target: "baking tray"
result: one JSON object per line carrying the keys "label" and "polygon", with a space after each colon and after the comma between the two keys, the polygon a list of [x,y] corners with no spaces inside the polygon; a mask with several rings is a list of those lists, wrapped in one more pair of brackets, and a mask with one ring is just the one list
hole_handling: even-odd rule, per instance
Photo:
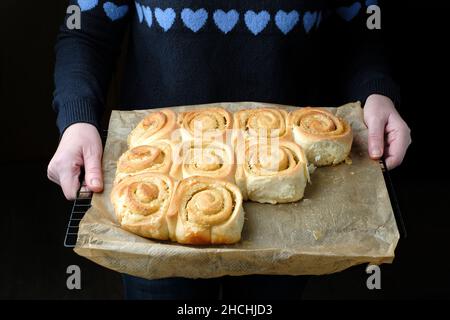
{"label": "baking tray", "polygon": [[[89,191],[83,182],[74,202],[71,210],[64,240],[64,246],[68,248],[74,248],[77,240],[78,230],[79,224],[84,215],[91,206],[92,192]],[[405,223],[400,208],[393,183],[389,172],[386,168],[386,164],[384,158],[379,161],[382,170],[384,179],[392,206],[397,225],[399,227],[400,237],[405,239],[407,236],[407,232]],[[105,129],[102,136],[106,140],[107,132]]]}

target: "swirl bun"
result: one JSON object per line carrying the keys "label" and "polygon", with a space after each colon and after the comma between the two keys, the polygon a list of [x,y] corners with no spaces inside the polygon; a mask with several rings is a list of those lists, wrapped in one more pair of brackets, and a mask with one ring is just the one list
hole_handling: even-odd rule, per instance
{"label": "swirl bun", "polygon": [[176,149],[173,143],[168,140],[160,140],[158,141],[151,142],[147,145],[138,146],[128,150],[122,154],[118,161],[116,175],[115,183],[119,183],[123,179],[128,176],[146,172],[155,172],[169,174],[171,171],[173,163],[173,153]]}
{"label": "swirl bun", "polygon": [[114,206],[115,213],[122,228],[141,236],[151,238],[162,240],[169,240],[169,235],[166,216],[169,208],[170,202],[174,188],[174,184],[171,178],[166,175],[155,173],[143,173],[125,178],[113,188],[111,195],[111,200]]}
{"label": "swirl bun", "polygon": [[313,163],[317,166],[335,165],[345,160],[351,149],[353,137],[351,126],[344,120],[335,116],[331,113],[323,109],[307,107],[294,111],[289,114],[289,124],[292,128],[294,138],[295,142],[304,149],[309,162]]}
{"label": "swirl bun", "polygon": [[169,228],[172,240],[185,244],[230,244],[240,241],[244,220],[244,211],[242,205],[242,196],[240,191],[237,186],[231,183],[207,177],[193,176],[179,182],[175,192],[169,212]]}
{"label": "swirl bun", "polygon": [[170,109],[162,109],[164,110],[149,113],[132,131],[128,137],[128,144],[130,148],[136,147],[137,146],[149,144],[150,142],[161,139],[170,139],[172,134],[177,127],[177,117],[175,112]]}
{"label": "swirl bun", "polygon": [[223,143],[214,141],[212,142],[204,142],[190,141],[180,145],[180,150],[178,151],[179,159],[177,159],[175,169],[173,171],[174,176],[180,179],[192,176],[204,176],[234,182],[235,166],[235,158],[231,147]]}
{"label": "swirl bun", "polygon": [[194,140],[193,139],[205,141],[216,140],[216,141],[225,142],[227,131],[232,128],[232,118],[229,112],[221,108],[203,108],[195,110],[181,113],[178,121],[181,128],[181,134],[184,141]]}
{"label": "swirl bun", "polygon": [[287,138],[290,136],[290,132],[287,127],[287,122],[288,112],[282,109],[272,108],[260,108],[258,109],[252,109],[240,110],[234,114],[234,126],[233,141],[236,145],[237,143],[238,136],[243,134],[243,139],[252,138],[262,138],[266,139]]}
{"label": "swirl bun", "polygon": [[293,142],[282,140],[274,140],[269,144],[261,144],[253,140],[237,146],[237,159],[236,182],[243,194],[244,200],[250,200],[263,203],[285,203],[298,201],[303,197],[305,188],[309,177],[306,158],[301,148]]}

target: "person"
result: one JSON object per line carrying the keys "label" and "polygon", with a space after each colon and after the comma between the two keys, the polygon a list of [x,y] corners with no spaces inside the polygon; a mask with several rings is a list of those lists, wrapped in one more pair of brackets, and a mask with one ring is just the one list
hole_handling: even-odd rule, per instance
{"label": "person", "polygon": [[[54,107],[57,113],[57,124],[61,134],[60,143],[48,166],[48,178],[59,185],[67,199],[74,199],[80,186],[79,175],[84,166],[86,186],[94,192],[102,192],[103,182],[101,163],[102,147],[99,129],[107,91],[124,38],[128,34],[125,63],[118,109],[140,109],[228,101],[257,101],[299,106],[314,105],[337,105],[358,99],[364,106],[364,119],[368,129],[368,153],[374,160],[384,157],[389,170],[400,165],[411,142],[410,130],[395,107],[400,105],[399,90],[392,78],[387,61],[380,30],[371,30],[365,25],[368,18],[366,8],[378,1],[336,0],[332,1],[294,0],[267,1],[233,0],[227,2],[198,0],[190,1],[128,0],[71,0],[81,8],[81,28],[70,30],[64,22],[57,39],[56,52]],[[124,275],[124,283],[128,298],[173,298],[216,297],[218,291],[238,287],[244,297],[267,298],[274,295],[280,297],[298,297],[305,282],[304,277],[264,276],[229,277],[208,280],[168,279],[149,281]]]}

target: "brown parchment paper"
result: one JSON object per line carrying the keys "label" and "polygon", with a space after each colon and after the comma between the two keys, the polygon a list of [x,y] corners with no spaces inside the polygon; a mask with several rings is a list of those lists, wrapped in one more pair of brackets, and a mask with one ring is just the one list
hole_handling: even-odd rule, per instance
{"label": "brown parchment paper", "polygon": [[[367,129],[363,122],[362,110],[359,104],[350,104],[339,108],[329,110],[348,121],[352,126],[355,136],[351,154],[352,164],[342,164],[332,167],[318,168],[311,176],[312,184],[308,185],[303,200],[296,203],[275,205],[246,202],[244,206],[246,217],[241,242],[233,245],[198,247],[149,240],[122,230],[117,223],[109,197],[116,168],[116,161],[126,149],[126,137],[148,111],[112,111],[103,160],[105,185],[104,192],[93,196],[92,205],[80,223],[77,243],[75,249],[76,253],[112,270],[150,279],[170,277],[207,278],[230,275],[265,274],[300,275],[317,275],[337,272],[357,264],[366,263],[379,264],[392,262],[399,235],[388,194],[379,164],[367,156]],[[293,107],[247,102],[243,103],[223,103],[173,108],[177,111],[206,107],[221,107],[230,111],[265,106],[279,106],[292,111]]]}

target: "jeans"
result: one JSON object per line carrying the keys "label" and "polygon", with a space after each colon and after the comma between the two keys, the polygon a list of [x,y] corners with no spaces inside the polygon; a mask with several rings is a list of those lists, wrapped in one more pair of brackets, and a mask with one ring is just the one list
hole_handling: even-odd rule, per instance
{"label": "jeans", "polygon": [[168,278],[166,279],[148,280],[124,274],[123,280],[125,295],[125,299],[136,300],[217,300],[239,299],[242,300],[246,299],[273,300],[296,300],[301,299],[303,291],[307,283],[308,277],[303,276],[252,275],[235,277],[227,276],[218,278],[208,279]]}

